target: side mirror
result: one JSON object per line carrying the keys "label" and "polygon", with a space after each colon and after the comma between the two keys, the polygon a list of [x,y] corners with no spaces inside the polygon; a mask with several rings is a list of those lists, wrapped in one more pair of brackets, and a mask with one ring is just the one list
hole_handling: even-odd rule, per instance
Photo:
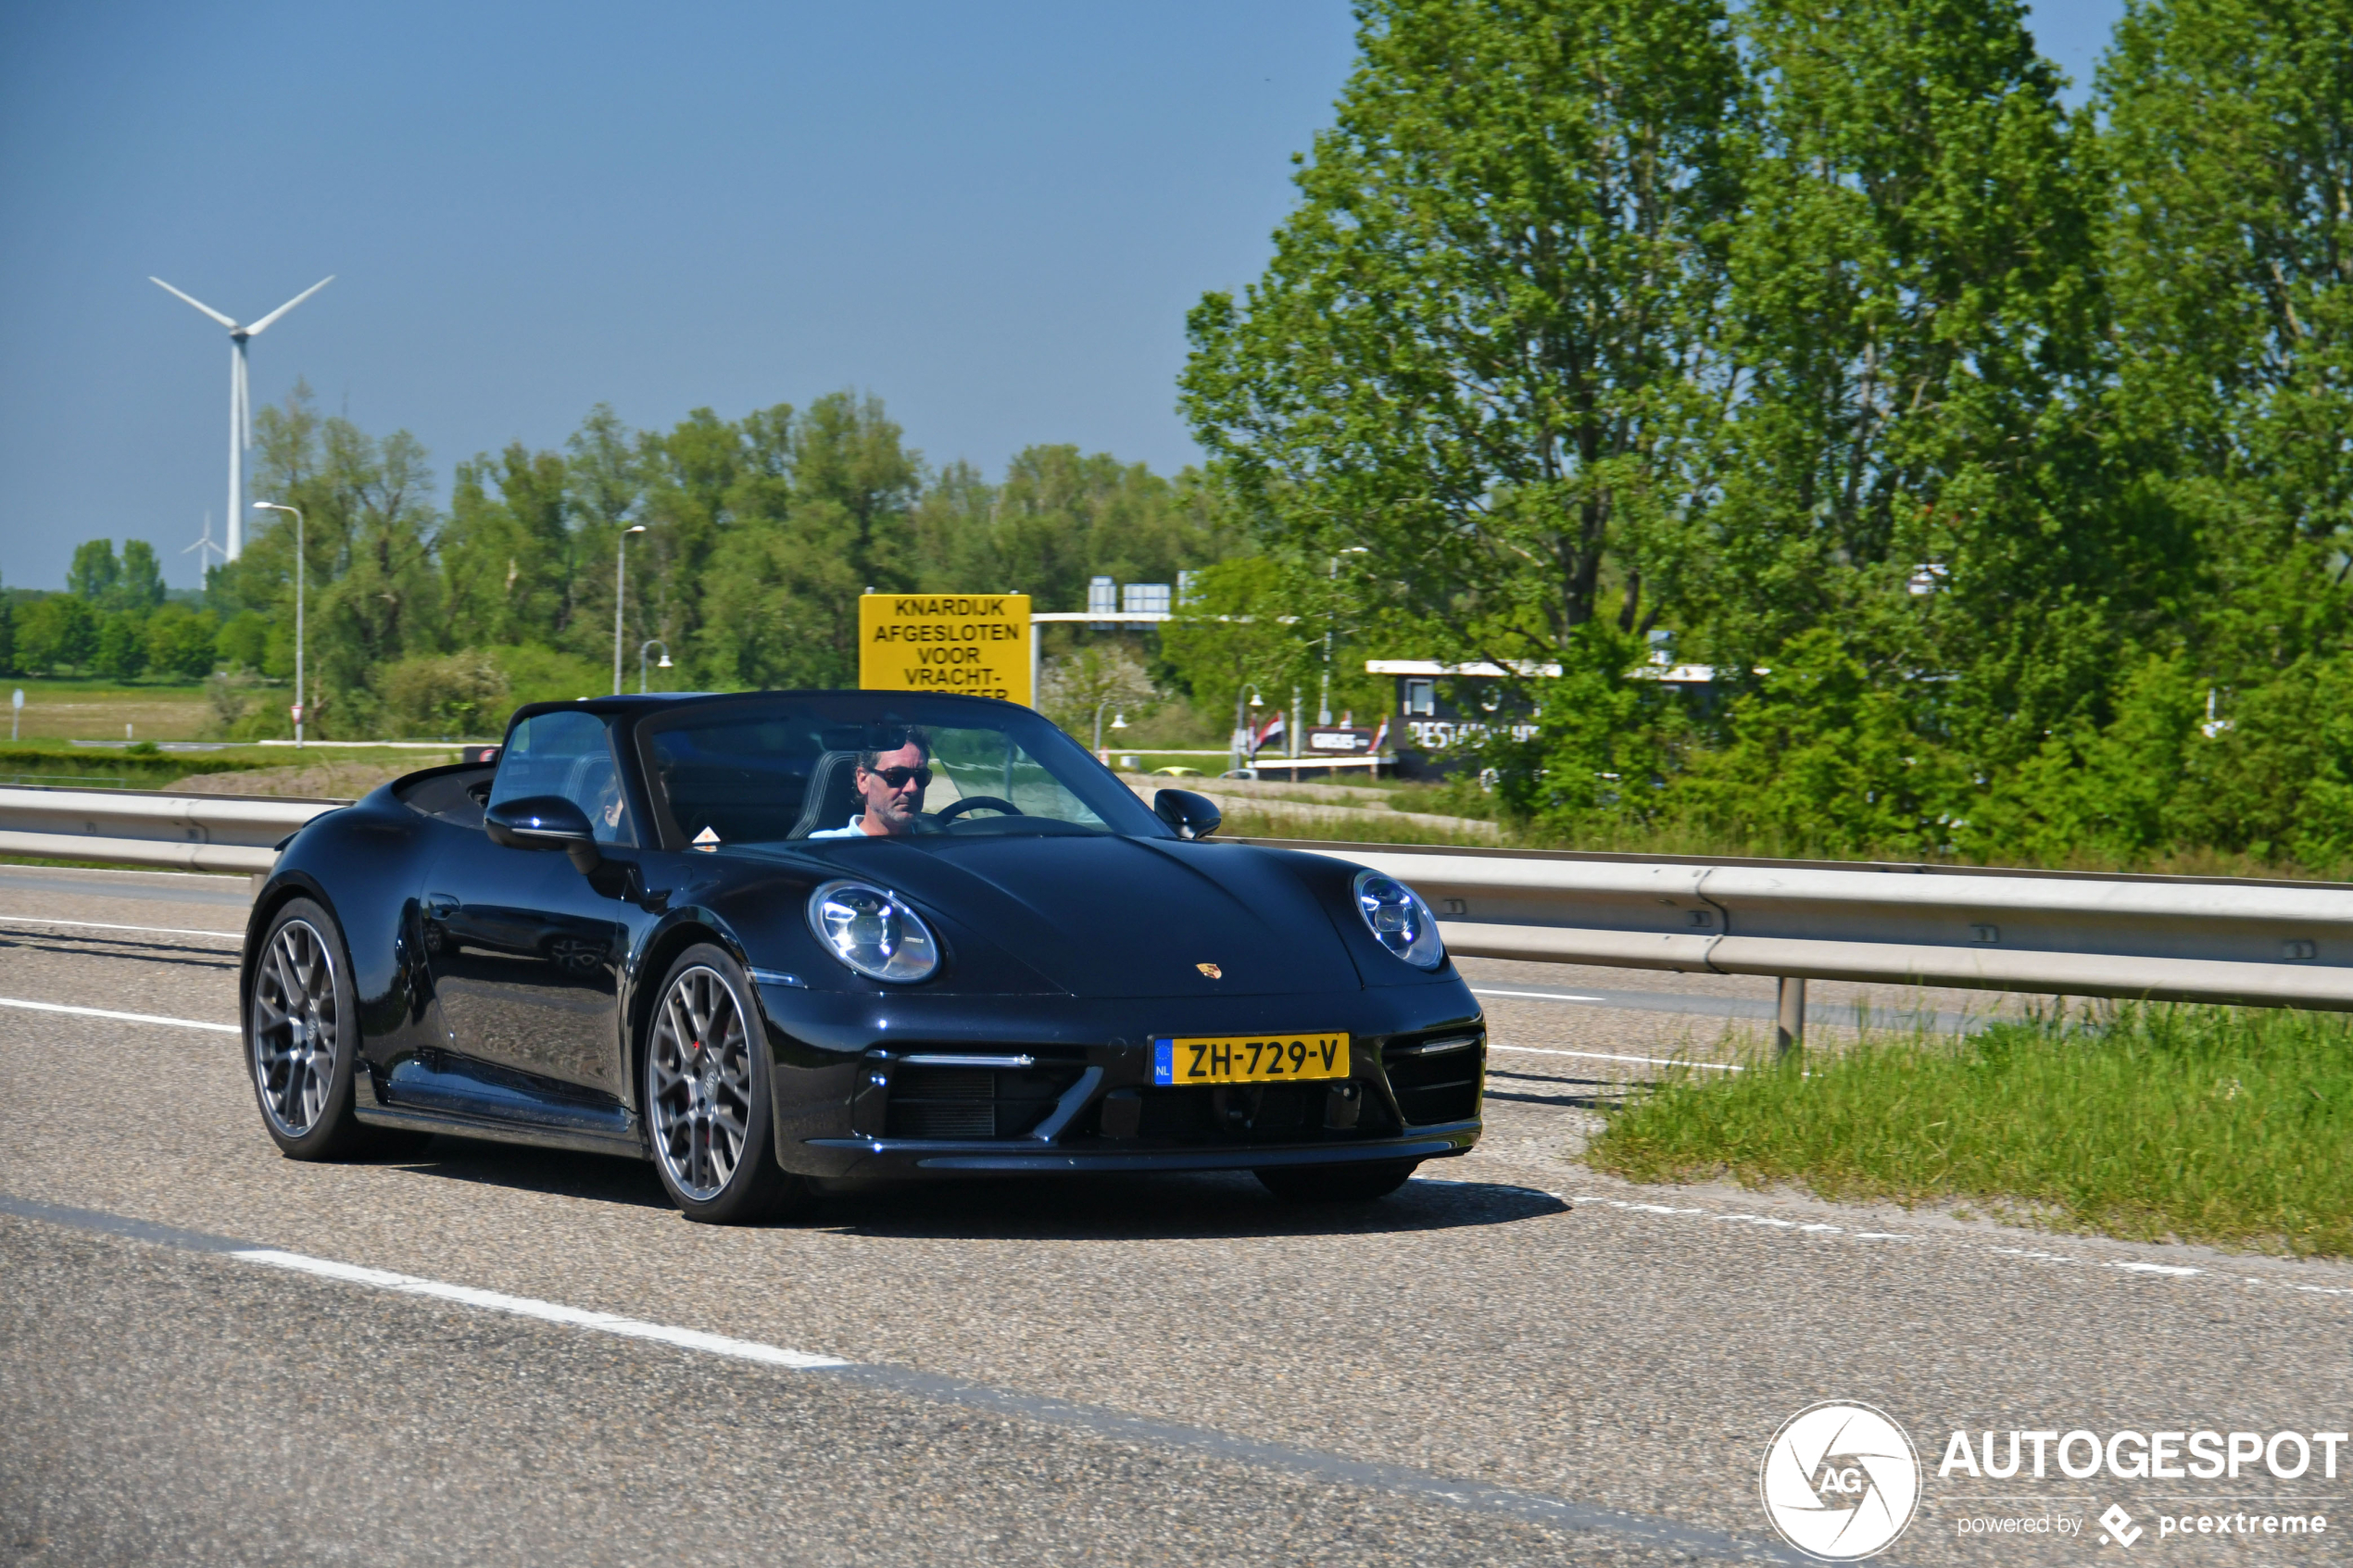
{"label": "side mirror", "polygon": [[1154,813],[1184,839],[1200,839],[1214,833],[1222,823],[1222,812],[1213,800],[1199,794],[1184,790],[1164,788],[1156,792],[1153,802]]}
{"label": "side mirror", "polygon": [[492,842],[511,848],[536,850],[565,850],[583,875],[593,870],[601,859],[588,818],[573,801],[560,796],[542,796],[506,800],[491,806],[484,812],[484,827]]}

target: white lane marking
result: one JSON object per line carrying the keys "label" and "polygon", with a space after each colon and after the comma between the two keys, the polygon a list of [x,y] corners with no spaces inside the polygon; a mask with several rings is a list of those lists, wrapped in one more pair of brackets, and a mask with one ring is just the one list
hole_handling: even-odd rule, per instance
{"label": "white lane marking", "polygon": [[0,997],[0,1006],[35,1011],[90,1017],[237,1035],[242,1033],[241,1026],[142,1013],[55,1004]]}
{"label": "white lane marking", "polygon": [[1552,1048],[1531,1047],[1498,1044],[1490,1040],[1489,1050],[1606,1060],[1741,1073],[1744,1069],[1738,1064],[1723,1064],[1627,1055],[1586,1052]]}
{"label": "white lane marking", "polygon": [[[1993,1247],[1982,1248],[1989,1254],[2033,1261],[2108,1269],[2139,1274],[2178,1278],[2199,1277],[2207,1272],[2199,1267],[2164,1264],[2133,1260],[2092,1261],[2030,1248]],[[1803,1234],[1847,1236],[1852,1240],[1917,1242],[1923,1238],[1914,1233],[1849,1232],[1829,1223],[1804,1223],[1793,1220],[1744,1212],[1715,1214],[1708,1216],[1714,1223],[1736,1223]],[[1625,1211],[1680,1216],[1707,1214],[1705,1210],[1615,1199],[1592,1194],[1580,1194],[1563,1201],[1604,1204]],[[2353,1287],[2331,1287],[2273,1281],[2253,1276],[2243,1276],[2244,1285],[2267,1286],[2278,1282],[2283,1287],[2306,1293],[2336,1296],[2353,1296]]]}
{"label": "white lane marking", "polygon": [[1577,994],[1509,990],[1474,986],[1470,988],[1475,995],[1582,1002],[1604,1002],[1604,997]]}
{"label": "white lane marking", "polygon": [[741,1360],[800,1370],[840,1367],[854,1364],[846,1360],[558,1304],[272,1249],[245,1249],[228,1254],[244,1261],[581,1328]]}
{"label": "white lane marking", "polygon": [[75,928],[203,936],[242,942],[245,934],[186,928],[163,928],[106,922],[0,915],[0,923]]}

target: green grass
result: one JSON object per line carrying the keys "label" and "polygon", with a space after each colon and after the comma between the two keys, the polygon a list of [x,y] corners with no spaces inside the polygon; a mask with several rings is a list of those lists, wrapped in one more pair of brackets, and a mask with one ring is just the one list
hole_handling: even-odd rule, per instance
{"label": "green grass", "polygon": [[1842,1053],[1804,1052],[1735,1074],[1676,1073],[1618,1111],[1586,1153],[1590,1163],[1641,1182],[1731,1178],[1748,1185],[1795,1183],[1826,1198],[1925,1202],[1969,1200],[2001,1217],[2137,1240],[2172,1239],[2297,1255],[2353,1256],[2353,1020],[2284,1010],[2126,1004],[2095,1017],[1997,1023],[1971,1037],[1869,1035]]}

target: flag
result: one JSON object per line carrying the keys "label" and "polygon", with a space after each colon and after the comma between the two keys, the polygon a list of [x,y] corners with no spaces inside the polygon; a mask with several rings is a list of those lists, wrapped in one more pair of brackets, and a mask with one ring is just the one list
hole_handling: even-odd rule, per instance
{"label": "flag", "polygon": [[1379,755],[1386,742],[1389,727],[1389,718],[1385,714],[1378,722],[1370,748],[1370,753],[1376,756]]}
{"label": "flag", "polygon": [[1283,738],[1285,733],[1284,715],[1278,709],[1252,740],[1251,753],[1253,757],[1261,750]]}

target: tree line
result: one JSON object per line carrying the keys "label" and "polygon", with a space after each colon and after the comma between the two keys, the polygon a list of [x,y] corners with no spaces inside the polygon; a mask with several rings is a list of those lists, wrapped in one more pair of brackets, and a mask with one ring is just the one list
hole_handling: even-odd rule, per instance
{"label": "tree line", "polygon": [[[1517,693],[1541,734],[1491,742],[1483,760],[1507,809],[1573,841],[1667,834],[1811,852],[2133,859],[2199,846],[2318,867],[2353,857],[2353,0],[2130,0],[2081,113],[2007,0],[1363,0],[1359,58],[1257,283],[1196,307],[1182,398],[1222,482],[1305,604],[1342,549],[1375,640],[1461,659],[1560,666]],[[1654,633],[1718,677],[1706,704],[1642,677]]]}
{"label": "tree line", "polygon": [[[634,431],[601,406],[555,451],[511,445],[457,463],[447,508],[437,505],[426,453],[406,432],[374,438],[346,420],[322,415],[302,391],[256,416],[255,492],[302,512],[258,514],[241,559],[208,571],[202,608],[163,603],[152,549],[132,540],[118,561],[107,540],[81,546],[67,594],[18,597],[13,666],[25,671],[212,677],[228,733],[273,735],[286,727],[284,681],[293,672],[297,533],[303,558],[307,684],[313,734],[494,735],[515,703],[610,690],[620,551],[628,550],[621,618],[626,683],[634,690],[643,644],[673,660],[656,690],[855,685],[857,599],[863,591],[1027,591],[1042,608],[1084,608],[1089,576],[1164,582],[1248,547],[1232,513],[1195,471],[1166,478],[1140,465],[1061,445],[1026,448],[993,483],[967,463],[929,466],[875,397],[839,393],[727,420],[704,408],[665,431]],[[106,651],[137,627],[147,657],[114,659]]]}

